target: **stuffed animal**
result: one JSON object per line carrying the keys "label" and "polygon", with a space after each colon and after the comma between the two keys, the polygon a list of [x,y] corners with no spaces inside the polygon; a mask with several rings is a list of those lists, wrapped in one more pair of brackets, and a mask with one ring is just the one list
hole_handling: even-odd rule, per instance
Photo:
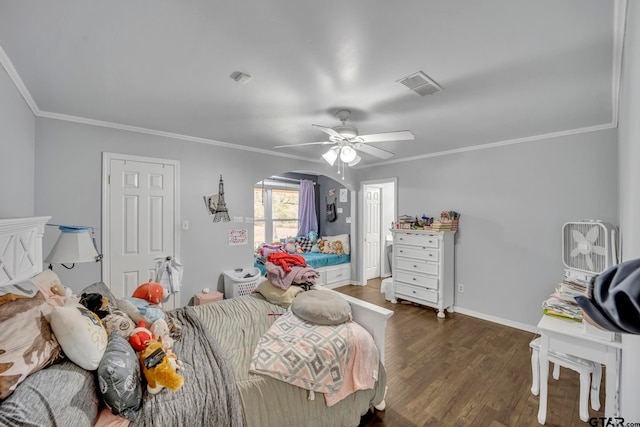
{"label": "stuffed animal", "polygon": [[318,240],[316,244],[317,244],[320,253],[325,253],[325,249],[328,245],[327,244],[327,240],[325,239],[321,239],[319,240]]}
{"label": "stuffed animal", "polygon": [[169,356],[160,342],[156,341],[151,341],[146,349],[142,351],[139,357],[143,374],[147,381],[147,391],[152,394],[157,394],[165,387],[172,391],[176,391],[183,386],[184,378],[176,372],[177,368],[173,366]]}
{"label": "stuffed animal", "polygon": [[310,230],[307,234],[307,236],[312,244],[314,244],[317,242],[318,238],[318,233],[314,230]]}
{"label": "stuffed animal", "polygon": [[97,315],[100,320],[107,316],[110,312],[108,305],[108,299],[99,293],[83,293],[80,298],[80,303],[86,308]]}
{"label": "stuffed animal", "polygon": [[102,320],[105,328],[109,334],[115,333],[121,336],[127,340],[134,332],[136,325],[130,317],[124,312],[118,309],[114,309],[106,316]]}
{"label": "stuffed animal", "polygon": [[133,292],[132,297],[142,299],[150,302],[154,304],[159,304],[168,297],[168,290],[158,283],[153,282],[150,280],[149,282],[142,284]]}
{"label": "stuffed animal", "polygon": [[151,328],[153,322],[148,318],[141,313],[136,306],[129,301],[125,299],[116,299],[117,308],[126,314],[134,323],[134,327],[142,321],[143,321],[145,328]]}
{"label": "stuffed animal", "polygon": [[342,242],[340,240],[330,241],[330,245],[332,252],[332,253],[336,253],[337,255],[341,255],[344,253],[343,246]]}
{"label": "stuffed animal", "polygon": [[294,238],[290,237],[291,238],[287,238],[284,248],[285,252],[287,252],[290,254],[295,254],[296,252],[296,242]]}
{"label": "stuffed animal", "polygon": [[150,330],[159,342],[160,341],[166,349],[170,349],[173,347],[174,339],[170,335],[170,329],[167,323],[164,319],[157,319],[153,324],[150,329]]}
{"label": "stuffed animal", "polygon": [[129,338],[129,342],[135,351],[139,352],[144,351],[148,347],[151,342],[154,342],[155,338],[152,332],[144,326],[144,321],[140,321],[137,328],[134,329],[133,332]]}

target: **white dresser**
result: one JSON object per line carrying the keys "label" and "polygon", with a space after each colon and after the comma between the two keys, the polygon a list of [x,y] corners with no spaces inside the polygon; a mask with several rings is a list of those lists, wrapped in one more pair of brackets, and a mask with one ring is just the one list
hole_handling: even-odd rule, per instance
{"label": "white dresser", "polygon": [[410,301],[438,309],[438,317],[445,318],[444,310],[453,311],[454,297],[454,239],[455,231],[437,231],[392,229],[393,239],[393,275],[394,303],[399,299]]}

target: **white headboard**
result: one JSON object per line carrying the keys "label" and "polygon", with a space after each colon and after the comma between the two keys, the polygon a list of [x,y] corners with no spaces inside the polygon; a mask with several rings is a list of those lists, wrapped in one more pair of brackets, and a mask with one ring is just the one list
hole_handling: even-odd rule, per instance
{"label": "white headboard", "polygon": [[43,270],[42,241],[45,225],[51,218],[50,215],[43,217],[30,217],[6,219],[0,219],[0,286],[18,282],[30,278]]}

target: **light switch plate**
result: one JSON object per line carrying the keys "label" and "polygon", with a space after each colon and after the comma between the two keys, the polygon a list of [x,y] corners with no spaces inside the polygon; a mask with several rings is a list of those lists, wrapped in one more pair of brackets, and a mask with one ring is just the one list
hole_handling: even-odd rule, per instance
{"label": "light switch plate", "polygon": [[234,217],[234,222],[238,223],[242,223],[243,221],[243,217],[241,216],[238,216]]}
{"label": "light switch plate", "polygon": [[336,209],[337,214],[338,213],[343,213],[343,208],[339,207]]}

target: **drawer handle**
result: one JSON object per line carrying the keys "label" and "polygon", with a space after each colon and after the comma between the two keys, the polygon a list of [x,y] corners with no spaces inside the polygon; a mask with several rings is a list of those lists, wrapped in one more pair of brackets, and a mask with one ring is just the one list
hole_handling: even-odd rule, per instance
{"label": "drawer handle", "polygon": [[414,277],[411,279],[414,281],[418,280]]}
{"label": "drawer handle", "polygon": [[434,254],[429,254],[430,257],[434,256],[432,255]]}
{"label": "drawer handle", "polygon": [[417,293],[415,290],[411,291],[415,294]]}
{"label": "drawer handle", "polygon": [[433,243],[434,241],[433,240],[429,240],[429,243]]}
{"label": "drawer handle", "polygon": [[404,251],[403,250],[399,250],[400,253],[404,253]]}
{"label": "drawer handle", "polygon": [[417,265],[413,265],[413,268],[417,268]]}

